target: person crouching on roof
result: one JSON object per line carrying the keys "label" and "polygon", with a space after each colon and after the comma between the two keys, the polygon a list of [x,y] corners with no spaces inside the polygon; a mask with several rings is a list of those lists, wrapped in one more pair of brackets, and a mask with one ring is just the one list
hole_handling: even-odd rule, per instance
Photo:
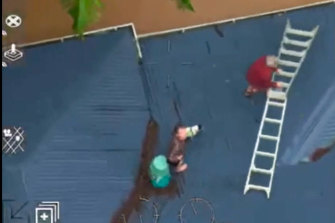
{"label": "person crouching on roof", "polygon": [[184,162],[185,146],[187,139],[191,138],[198,134],[198,132],[202,129],[201,125],[197,125],[190,127],[180,126],[176,126],[174,130],[173,136],[171,141],[169,149],[168,160],[169,164],[175,168],[175,172],[179,173],[185,171],[188,167],[188,165]]}
{"label": "person crouching on roof", "polygon": [[250,67],[247,73],[247,74],[246,78],[249,84],[247,88],[244,93],[246,97],[250,97],[254,95],[255,93],[260,92],[264,92],[271,88],[281,88],[282,84],[279,82],[273,82],[272,80],[272,76],[274,72],[278,72],[279,71],[278,66],[278,62],[277,57],[272,55],[267,55],[269,56],[263,56],[256,60]]}

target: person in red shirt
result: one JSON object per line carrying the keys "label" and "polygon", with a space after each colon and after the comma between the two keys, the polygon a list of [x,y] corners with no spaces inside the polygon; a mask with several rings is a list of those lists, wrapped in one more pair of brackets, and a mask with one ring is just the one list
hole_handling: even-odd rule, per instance
{"label": "person in red shirt", "polygon": [[256,60],[250,67],[247,73],[247,74],[246,78],[249,84],[249,85],[245,91],[245,95],[246,97],[250,97],[256,93],[259,92],[266,91],[270,88],[280,88],[282,83],[278,82],[274,82],[272,81],[272,77],[273,73],[278,71],[278,67],[277,58],[274,56],[270,55],[268,56],[263,56]]}

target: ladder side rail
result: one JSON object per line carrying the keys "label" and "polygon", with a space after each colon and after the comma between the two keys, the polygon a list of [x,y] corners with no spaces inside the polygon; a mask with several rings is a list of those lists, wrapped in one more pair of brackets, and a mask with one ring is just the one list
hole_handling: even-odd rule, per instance
{"label": "ladder side rail", "polygon": [[[286,35],[286,31],[289,27],[290,29],[290,22],[288,19],[285,26],[283,37],[284,36]],[[282,38],[278,52],[278,59],[281,53],[280,52],[280,50],[283,46],[284,48],[284,38]]]}
{"label": "ladder side rail", "polygon": [[285,114],[286,112],[287,100],[285,100],[285,104],[283,108],[282,114],[281,116],[282,124],[280,124],[279,128],[279,132],[278,137],[279,135],[279,140],[278,140],[276,145],[275,154],[273,162],[273,166],[272,167],[273,173],[270,177],[269,187],[271,191],[272,186],[273,178],[276,166],[276,164],[279,148],[282,131],[282,129],[284,122]]}
{"label": "ladder side rail", "polygon": [[[287,30],[291,28],[290,20],[288,19],[286,23],[285,30],[284,28],[283,38],[282,38],[280,46],[278,52],[277,57],[280,61],[281,54],[282,56],[281,49],[286,47],[283,46],[285,46],[284,42],[287,32]],[[272,81],[274,81],[277,74],[277,72],[274,72],[273,76],[272,74]],[[296,76],[297,72],[295,71],[293,76],[290,80],[289,84],[290,84],[292,79]],[[285,92],[287,93],[287,89],[288,89],[287,87]]]}

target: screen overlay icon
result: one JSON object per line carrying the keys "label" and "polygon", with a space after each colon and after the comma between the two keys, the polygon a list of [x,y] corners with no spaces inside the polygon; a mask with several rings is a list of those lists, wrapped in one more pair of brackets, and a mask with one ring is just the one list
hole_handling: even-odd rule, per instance
{"label": "screen overlay icon", "polygon": [[5,21],[6,25],[11,28],[15,28],[19,27],[22,23],[22,20],[20,16],[14,14],[7,16],[7,17]]}
{"label": "screen overlay icon", "polygon": [[23,52],[17,49],[15,44],[11,44],[11,48],[8,50],[4,52],[4,57],[9,60],[14,62],[15,61],[16,61],[22,58],[23,56]]}
{"label": "screen overlay icon", "polygon": [[14,127],[7,127],[2,129],[2,153],[7,154],[15,154],[19,151],[25,152],[24,151],[24,144],[25,138],[24,129],[23,131],[22,127],[18,127],[12,126]]}
{"label": "screen overlay icon", "polygon": [[57,201],[44,201],[40,203],[39,203],[37,207],[35,209],[35,223],[55,223],[59,221],[60,217],[60,203]]}

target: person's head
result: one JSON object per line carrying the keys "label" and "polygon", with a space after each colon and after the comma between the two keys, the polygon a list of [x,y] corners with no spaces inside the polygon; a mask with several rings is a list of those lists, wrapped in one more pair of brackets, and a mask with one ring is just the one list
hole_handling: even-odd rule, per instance
{"label": "person's head", "polygon": [[278,66],[278,61],[277,57],[273,55],[270,55],[266,57],[266,62],[267,66],[275,68]]}
{"label": "person's head", "polygon": [[186,140],[187,138],[187,129],[185,127],[181,126],[177,126],[175,129],[175,134],[178,139],[182,141]]}

